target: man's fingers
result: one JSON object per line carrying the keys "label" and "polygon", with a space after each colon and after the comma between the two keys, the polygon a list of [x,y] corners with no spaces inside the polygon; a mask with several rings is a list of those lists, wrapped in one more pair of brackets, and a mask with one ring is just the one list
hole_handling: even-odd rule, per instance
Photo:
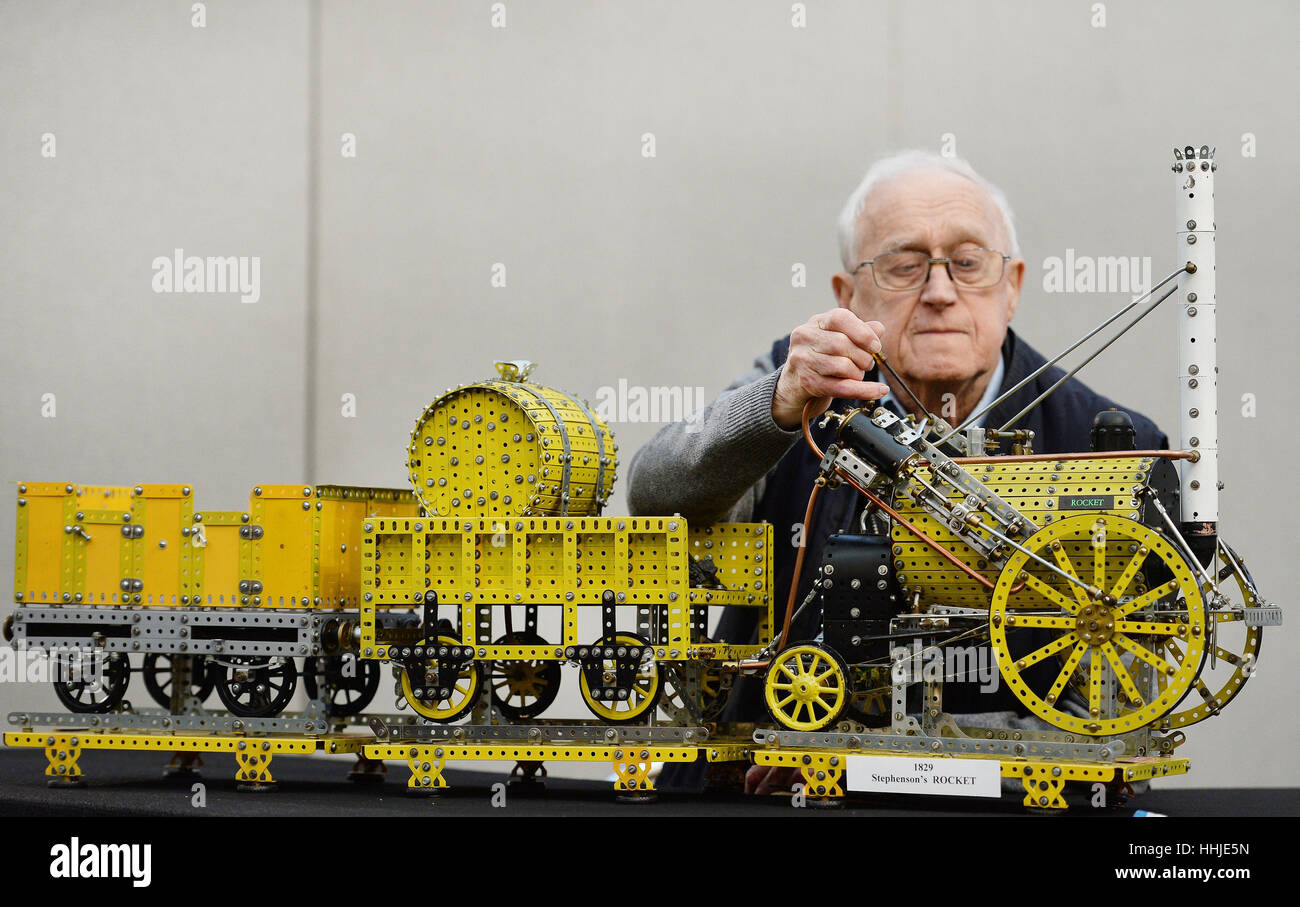
{"label": "man's fingers", "polygon": [[770,766],[757,765],[753,765],[746,771],[744,787],[746,795],[756,793],[772,769]]}
{"label": "man's fingers", "polygon": [[800,370],[800,377],[828,379],[860,379],[864,371],[854,360],[846,356],[824,353],[811,349],[803,351],[796,365]]}
{"label": "man's fingers", "polygon": [[883,323],[877,321],[864,322],[848,309],[838,308],[821,316],[817,316],[819,326],[824,323],[823,330],[833,330],[846,336],[855,345],[868,353],[879,352],[882,348],[881,338],[884,331]]}
{"label": "man's fingers", "polygon": [[[766,772],[756,781],[752,793],[759,795],[765,795],[773,793],[788,793],[792,788],[793,784],[801,774],[797,768],[775,766],[767,767],[756,766],[753,768],[767,768]],[[749,785],[749,776],[747,772],[747,793]]]}
{"label": "man's fingers", "polygon": [[846,375],[842,373],[829,375],[817,372],[801,374],[800,379],[805,391],[813,397],[837,398],[847,400],[874,400],[883,398],[889,391],[888,385],[880,382],[869,382],[861,380],[860,371]]}
{"label": "man's fingers", "polygon": [[871,352],[880,350],[883,326],[879,321],[864,322],[847,309],[838,308],[815,316],[791,331],[789,352],[773,400],[772,414],[777,425],[788,430],[798,425],[804,404],[810,399],[831,398],[870,400],[883,398],[890,389],[883,383],[862,381],[862,375],[872,370],[875,364]]}
{"label": "man's fingers", "polygon": [[879,400],[885,397],[890,391],[888,385],[878,382],[865,382],[860,380],[840,379],[832,381],[827,381],[824,385],[825,391],[819,395],[849,400]]}
{"label": "man's fingers", "polygon": [[823,355],[847,359],[851,361],[859,375],[872,369],[875,363],[871,354],[848,336],[843,333],[835,331],[825,331],[817,334],[810,340],[809,345],[812,350]]}

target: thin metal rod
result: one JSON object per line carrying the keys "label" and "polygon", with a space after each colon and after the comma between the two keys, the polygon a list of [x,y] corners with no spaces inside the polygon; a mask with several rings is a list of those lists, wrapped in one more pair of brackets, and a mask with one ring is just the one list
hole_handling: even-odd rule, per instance
{"label": "thin metal rod", "polygon": [[[951,461],[960,465],[999,463],[1070,461],[1082,460],[1128,458],[1159,458],[1173,460],[1192,458],[1194,452],[1174,450],[1137,450],[1133,451],[1077,452],[1065,454],[1046,454],[994,455],[974,457],[952,457]],[[921,459],[917,465],[922,466],[927,465],[928,461]]]}
{"label": "thin metal rod", "polygon": [[933,414],[929,413],[928,409],[906,383],[897,373],[887,361],[882,351],[872,354],[877,363],[892,377],[913,400],[917,405],[920,411],[925,414],[927,418],[933,418]]}
{"label": "thin metal rod", "polygon": [[1218,596],[1218,584],[1216,579],[1212,579],[1193,552],[1183,536],[1176,526],[1156,495],[1149,486],[1143,486],[1142,494],[1149,499],[1170,531],[1174,545],[1200,576],[1208,589]]}
{"label": "thin metal rod", "polygon": [[1177,285],[1169,289],[1150,306],[1130,322],[1118,333],[1062,377],[1042,394],[1001,427],[998,431],[1004,431],[1035,408],[1049,396],[1139,322],[1158,307],[1161,303],[1176,291]]}
{"label": "thin metal rod", "polygon": [[964,429],[974,421],[1004,401],[1032,380],[1104,329],[1178,275],[1187,269],[1184,265],[1154,285],[1145,293],[1137,297],[1056,356],[1046,362],[986,406],[973,414],[937,442],[936,447]]}
{"label": "thin metal rod", "polygon": [[1029,549],[1017,543],[981,521],[978,525],[999,540],[1010,545],[1026,555],[1032,560],[1036,561],[1039,565],[1056,574],[1067,581],[1081,587],[1090,597],[1094,597],[1101,590],[1064,571],[1040,557]]}
{"label": "thin metal rod", "polygon": [[1258,594],[1254,584],[1245,572],[1237,557],[1220,537],[1216,542],[1224,557],[1229,563],[1231,572],[1236,574],[1250,590],[1252,595],[1258,598]]}

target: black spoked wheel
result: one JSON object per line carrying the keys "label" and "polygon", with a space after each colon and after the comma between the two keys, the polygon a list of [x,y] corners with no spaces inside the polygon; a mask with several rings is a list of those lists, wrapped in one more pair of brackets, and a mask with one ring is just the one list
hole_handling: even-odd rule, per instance
{"label": "black spoked wheel", "polygon": [[[535,658],[493,662],[488,671],[488,681],[494,706],[506,717],[514,722],[538,717],[555,699],[561,683],[561,666],[558,661]],[[507,634],[496,641],[493,645],[529,646],[541,649],[551,648],[547,641],[535,633],[520,631]]]}
{"label": "black spoked wheel", "polygon": [[297,671],[291,658],[258,656],[228,656],[222,660],[224,671],[217,667],[217,671],[221,676],[216,686],[219,697],[231,714],[243,717],[269,717],[279,714],[289,703],[297,687]]}
{"label": "black spoked wheel", "polygon": [[381,672],[377,661],[359,659],[353,654],[341,656],[308,657],[303,664],[303,683],[308,696],[313,700],[323,697],[330,717],[350,717],[361,713],[371,702],[379,687]]}
{"label": "black spoked wheel", "polygon": [[117,706],[122,700],[129,684],[130,668],[127,656],[121,653],[111,653],[100,663],[90,664],[88,659],[74,663],[68,660],[59,663],[59,667],[69,679],[53,681],[55,695],[68,710],[79,713],[105,713]]}
{"label": "black spoked wheel", "polygon": [[[144,657],[142,672],[145,687],[154,701],[164,708],[170,708],[174,680],[176,672],[176,659],[181,656],[170,653],[150,653]],[[207,659],[202,656],[189,656],[191,660],[190,677],[190,695],[201,702],[211,694],[216,682]]]}

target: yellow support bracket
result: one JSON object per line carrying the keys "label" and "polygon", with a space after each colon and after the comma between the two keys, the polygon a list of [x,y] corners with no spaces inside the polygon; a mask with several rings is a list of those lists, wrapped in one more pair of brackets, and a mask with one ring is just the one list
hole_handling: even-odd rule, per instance
{"label": "yellow support bracket", "polygon": [[1043,774],[1039,775],[1023,775],[1022,782],[1025,792],[1025,796],[1022,802],[1025,807],[1056,809],[1068,809],[1068,804],[1063,795],[1065,777],[1053,777]]}
{"label": "yellow support bracket", "polygon": [[443,775],[446,761],[445,755],[431,755],[427,749],[412,748],[407,760],[410,775],[407,785],[408,790],[432,790],[446,788],[448,783]]}
{"label": "yellow support bracket", "polygon": [[623,750],[616,750],[612,762],[617,779],[615,785],[616,790],[633,791],[649,791],[654,790],[653,780],[650,776],[651,761],[649,749],[635,749]]}
{"label": "yellow support bracket", "polygon": [[824,798],[832,798],[844,796],[844,792],[840,783],[843,772],[842,766],[820,765],[802,765],[802,772],[804,783],[804,793],[806,797]]}
{"label": "yellow support bracket", "polygon": [[276,783],[270,771],[272,753],[255,750],[242,750],[235,753],[239,765],[239,769],[236,775],[236,780],[242,783],[241,787],[259,789]]}
{"label": "yellow support bracket", "polygon": [[80,783],[83,779],[77,760],[81,752],[80,747],[72,746],[63,741],[55,745],[46,746],[44,750],[49,763],[44,774],[56,782],[70,784]]}
{"label": "yellow support bracket", "polygon": [[754,750],[753,755],[755,763],[761,765],[789,765],[800,768],[803,777],[805,797],[815,799],[835,798],[845,796],[842,784],[845,757],[837,753],[809,751],[805,752],[785,752],[769,750]]}

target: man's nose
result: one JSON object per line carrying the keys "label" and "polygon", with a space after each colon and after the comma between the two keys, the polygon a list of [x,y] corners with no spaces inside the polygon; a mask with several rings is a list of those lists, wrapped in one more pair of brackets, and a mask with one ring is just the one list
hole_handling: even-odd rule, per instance
{"label": "man's nose", "polygon": [[931,264],[928,279],[922,287],[921,298],[922,303],[940,306],[954,304],[957,300],[957,289],[950,277],[945,263],[936,261]]}

